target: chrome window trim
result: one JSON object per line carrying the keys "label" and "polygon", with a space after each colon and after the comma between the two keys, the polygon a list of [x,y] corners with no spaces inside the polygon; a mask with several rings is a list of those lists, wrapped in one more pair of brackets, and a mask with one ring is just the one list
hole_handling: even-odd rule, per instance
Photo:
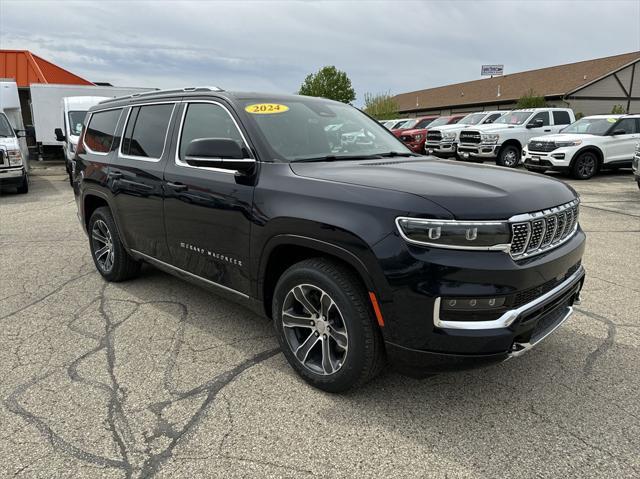
{"label": "chrome window trim", "polygon": [[[180,167],[201,169],[223,173],[231,175],[235,175],[238,170],[230,170],[218,168],[191,166],[179,158],[180,147],[182,136],[184,123],[189,104],[204,103],[217,105],[223,109],[229,116],[232,120],[240,135],[247,150],[252,154],[253,154],[248,142],[238,123],[228,108],[223,104],[214,100],[187,100],[189,99],[179,102],[185,105],[182,114],[179,126],[174,159],[175,165]],[[255,162],[258,160],[255,158],[250,158]],[[230,158],[226,159],[227,160],[238,161]],[[223,157],[219,160],[225,160]]]}
{"label": "chrome window trim", "polygon": [[580,266],[578,270],[567,279],[548,292],[530,302],[523,305],[515,309],[509,310],[504,313],[498,318],[494,320],[482,321],[453,321],[440,319],[440,315],[441,297],[436,297],[434,302],[433,317],[434,326],[438,328],[447,329],[474,330],[481,330],[505,328],[510,326],[520,315],[528,311],[537,307],[546,301],[559,293],[569,290],[573,287],[581,280],[585,273],[584,267]]}
{"label": "chrome window trim", "polygon": [[250,297],[246,294],[241,292],[210,280],[160,260],[154,257],[148,255],[139,251],[132,249],[131,251],[136,255],[138,255],[145,259],[149,261],[171,269],[203,282],[210,285],[220,288],[228,292],[234,293],[244,298],[248,299]]}
{"label": "chrome window trim", "polygon": [[[167,141],[171,124],[176,107],[177,101],[157,101],[159,102],[154,102],[134,104],[129,106],[123,127],[120,144],[118,150],[118,158],[128,159],[141,161],[154,162],[159,162],[163,157],[166,149]],[[174,104],[169,118],[169,122],[166,129],[162,152],[161,152],[160,157],[146,157],[135,155],[124,154],[122,151],[123,144],[128,123],[130,118],[130,114],[134,108],[152,105],[157,105],[160,104]]]}
{"label": "chrome window trim", "polygon": [[[118,107],[109,108],[95,111],[92,111],[86,125],[86,129],[88,130],[92,119],[94,114],[99,113],[116,110],[120,110],[120,114],[116,122],[115,128],[114,128],[112,144],[116,137],[116,131],[124,110],[127,107],[122,106]],[[87,145],[85,141],[86,137],[86,130],[82,136],[83,140],[83,147],[91,154],[101,156],[106,156],[110,154],[112,150],[110,148],[108,152],[97,152],[93,150]]]}

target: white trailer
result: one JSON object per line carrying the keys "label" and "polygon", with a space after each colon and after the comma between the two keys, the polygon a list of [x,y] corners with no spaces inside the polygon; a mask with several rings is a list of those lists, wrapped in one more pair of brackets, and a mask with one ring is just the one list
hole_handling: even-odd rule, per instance
{"label": "white trailer", "polygon": [[153,90],[153,88],[134,88],[124,87],[67,85],[51,84],[32,84],[30,88],[31,100],[31,110],[36,141],[39,147],[54,147],[59,150],[58,155],[63,158],[63,142],[56,138],[55,129],[59,128],[64,131],[63,98],[96,96],[113,98]]}

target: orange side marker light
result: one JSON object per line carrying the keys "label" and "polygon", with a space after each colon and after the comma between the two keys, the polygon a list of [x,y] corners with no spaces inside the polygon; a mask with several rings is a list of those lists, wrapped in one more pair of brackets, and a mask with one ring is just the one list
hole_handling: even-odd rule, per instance
{"label": "orange side marker light", "polygon": [[373,308],[378,324],[380,327],[384,327],[384,321],[375,293],[369,291],[369,295]]}

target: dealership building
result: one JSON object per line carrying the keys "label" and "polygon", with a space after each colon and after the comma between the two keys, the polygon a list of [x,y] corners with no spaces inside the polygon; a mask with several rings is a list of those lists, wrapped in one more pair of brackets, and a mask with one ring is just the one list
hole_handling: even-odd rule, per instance
{"label": "dealership building", "polygon": [[507,110],[515,108],[518,99],[532,90],[538,95],[544,96],[549,106],[572,108],[576,114],[588,115],[611,112],[615,105],[620,105],[627,113],[640,113],[640,51],[619,55],[516,73],[404,93],[395,96],[401,116],[416,116],[426,114],[438,114],[442,115],[485,110]]}

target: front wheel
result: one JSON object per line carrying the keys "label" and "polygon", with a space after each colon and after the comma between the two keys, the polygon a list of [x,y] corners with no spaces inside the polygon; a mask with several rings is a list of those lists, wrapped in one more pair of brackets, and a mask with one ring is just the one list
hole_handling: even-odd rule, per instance
{"label": "front wheel", "polygon": [[517,167],[520,162],[521,154],[521,150],[517,146],[513,145],[507,145],[501,149],[497,160],[497,164],[501,166],[512,168]]}
{"label": "front wheel", "polygon": [[321,258],[313,258],[297,263],[284,272],[276,286],[272,310],[276,332],[285,357],[294,370],[306,381],[315,387],[330,392],[342,392],[361,385],[374,377],[381,370],[384,355],[381,335],[368,302],[366,292],[359,279],[354,273],[338,262]]}
{"label": "front wheel", "polygon": [[136,276],[140,269],[140,263],[131,258],[125,249],[120,239],[111,211],[106,207],[100,207],[95,210],[91,216],[88,230],[91,254],[95,265],[98,271],[107,281],[114,282],[118,282],[126,280]]}
{"label": "front wheel", "polygon": [[22,182],[20,186],[17,187],[17,193],[20,194],[24,194],[28,193],[29,189],[29,186],[28,177],[25,175]]}
{"label": "front wheel", "polygon": [[587,151],[578,156],[574,162],[572,168],[572,176],[577,179],[582,180],[587,180],[594,176],[597,171],[598,159],[594,153]]}

